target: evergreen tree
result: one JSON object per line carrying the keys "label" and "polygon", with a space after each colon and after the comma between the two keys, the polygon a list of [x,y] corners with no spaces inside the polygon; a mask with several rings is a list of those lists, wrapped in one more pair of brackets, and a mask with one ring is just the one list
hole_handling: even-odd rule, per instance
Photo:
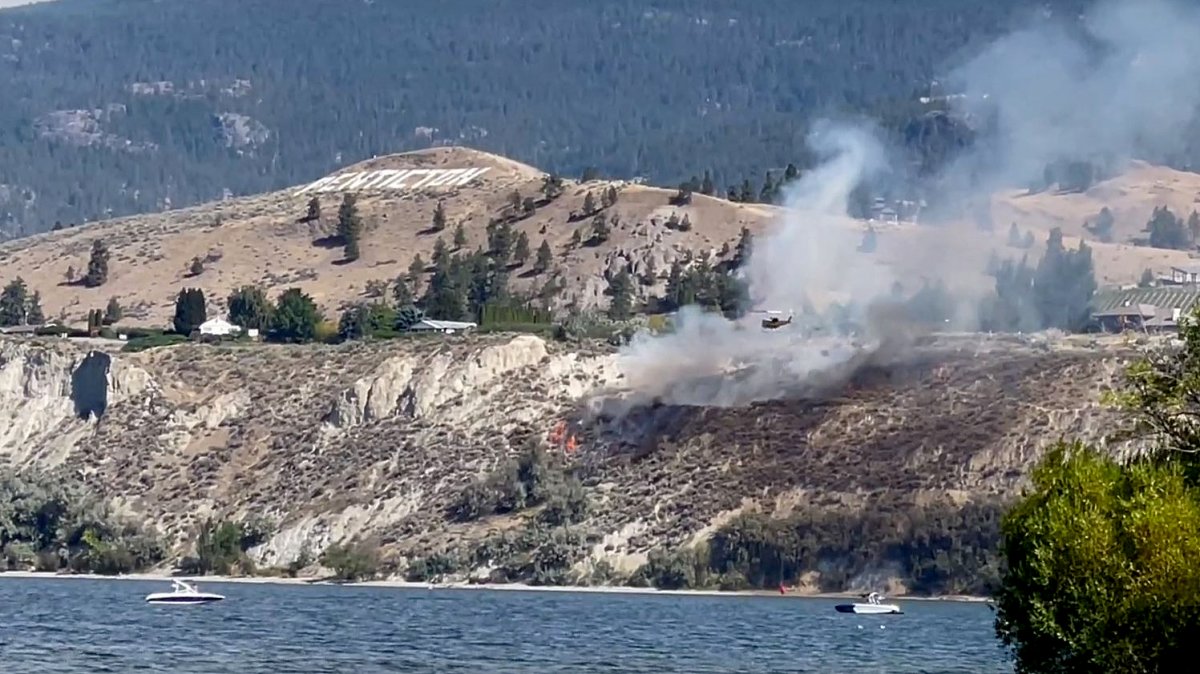
{"label": "evergreen tree", "polygon": [[799,176],[799,170],[794,163],[788,163],[785,170],[783,180],[784,184],[790,183],[796,180]]}
{"label": "evergreen tree", "polygon": [[554,199],[561,195],[563,190],[563,186],[562,179],[558,176],[553,174],[549,174],[544,177],[541,189],[544,196],[548,199]]}
{"label": "evergreen tree", "polygon": [[615,187],[610,185],[607,189],[606,193],[608,197],[608,202],[610,206],[617,205],[619,198],[619,194]]}
{"label": "evergreen tree", "polygon": [[632,316],[633,288],[632,280],[627,270],[623,269],[609,280],[608,292],[612,297],[608,311],[608,316],[613,320],[627,320]]}
{"label": "evergreen tree", "polygon": [[739,192],[737,201],[744,203],[752,203],[754,200],[754,191],[749,179],[744,179]]}
{"label": "evergreen tree", "polygon": [[312,298],[297,288],[289,288],[280,294],[273,312],[270,331],[272,338],[279,341],[298,343],[312,341],[316,336],[317,328],[324,319]]}
{"label": "evergreen tree", "polygon": [[396,316],[395,329],[400,332],[406,331],[414,325],[424,319],[423,311],[410,304],[397,309]]}
{"label": "evergreen tree", "polygon": [[[419,253],[414,255],[408,269],[408,274],[409,278],[414,284],[419,281],[426,271],[427,265],[421,257]],[[414,285],[414,293],[418,288]],[[436,241],[435,243],[435,251],[436,249]]]}
{"label": "evergreen tree", "polygon": [[26,325],[32,325],[39,326],[45,323],[46,319],[41,303],[40,292],[34,291],[29,299],[26,315]]}
{"label": "evergreen tree", "polygon": [[310,222],[319,221],[321,216],[321,206],[319,196],[312,196],[307,204],[305,219],[306,222]]}
{"label": "evergreen tree", "polygon": [[193,257],[189,266],[189,274],[192,278],[203,273],[204,269],[203,261],[198,257]]}
{"label": "evergreen tree", "polygon": [[490,225],[488,231],[488,254],[498,267],[507,267],[512,257],[515,237],[511,225],[507,222],[501,222]]}
{"label": "evergreen tree", "polygon": [[713,196],[715,192],[715,188],[710,170],[705,170],[703,176],[700,188],[701,195],[709,196]]}
{"label": "evergreen tree", "polygon": [[585,196],[583,204],[583,211],[584,215],[590,215],[596,211],[596,203],[591,191],[588,191]]}
{"label": "evergreen tree", "polygon": [[232,292],[227,299],[228,313],[228,321],[244,329],[256,329],[263,333],[271,328],[275,308],[269,300],[262,288],[254,285],[244,285]]}
{"label": "evergreen tree", "polygon": [[360,241],[363,230],[363,224],[357,208],[356,199],[354,193],[346,192],[338,212],[337,234],[344,245],[344,259],[353,262],[360,257]]}
{"label": "evergreen tree", "polygon": [[530,247],[528,237],[524,232],[520,232],[517,237],[516,243],[514,248],[513,257],[514,263],[518,266],[523,266],[528,260],[530,253]]}
{"label": "evergreen tree", "polygon": [[123,308],[116,297],[111,297],[106,306],[103,318],[103,322],[110,325],[118,323],[123,317]]}
{"label": "evergreen tree", "polygon": [[581,175],[580,182],[583,183],[594,181],[599,179],[599,172],[594,166],[590,166],[585,168]]}
{"label": "evergreen tree", "polygon": [[441,267],[445,266],[448,262],[450,254],[444,241],[440,236],[435,241],[432,253],[432,261],[435,268]]}
{"label": "evergreen tree", "polygon": [[759,203],[769,204],[774,203],[775,197],[776,189],[771,172],[767,171],[763,185],[760,191],[759,198]]}
{"label": "evergreen tree", "polygon": [[670,204],[677,206],[684,206],[691,203],[692,195],[692,190],[689,183],[685,182],[680,184],[675,195],[670,200]]}
{"label": "evergreen tree", "polygon": [[536,258],[533,269],[535,273],[540,274],[545,273],[550,267],[553,261],[553,253],[547,241],[544,238],[536,253]]}
{"label": "evergreen tree", "polygon": [[107,282],[109,273],[109,262],[110,254],[102,239],[95,239],[93,243],[87,269],[83,282],[86,287],[97,287]]}
{"label": "evergreen tree", "polygon": [[439,200],[436,206],[432,221],[431,228],[432,232],[440,232],[444,230],[447,224],[447,220],[443,202]]}
{"label": "evergreen tree", "polygon": [[0,326],[5,327],[22,325],[26,324],[29,306],[28,305],[29,300],[28,291],[25,281],[19,276],[7,284],[0,293]]}
{"label": "evergreen tree", "polygon": [[509,196],[509,206],[514,214],[519,213],[522,211],[523,204],[522,197],[519,190],[514,189]]}
{"label": "evergreen tree", "polygon": [[1084,226],[1100,240],[1104,242],[1111,242],[1113,229],[1115,223],[1115,219],[1112,213],[1107,207],[1103,207],[1092,222]]}
{"label": "evergreen tree", "polygon": [[1200,243],[1200,214],[1193,210],[1189,216],[1187,223],[1187,229],[1189,236],[1189,238],[1193,245]]}
{"label": "evergreen tree", "polygon": [[686,213],[685,213],[680,221],[679,220],[678,227],[679,231],[684,232],[690,231],[692,228],[692,224],[690,220],[690,216]]}
{"label": "evergreen tree", "polygon": [[1139,280],[1138,286],[1142,288],[1148,288],[1153,286],[1155,279],[1152,272],[1149,268],[1145,268]]}
{"label": "evergreen tree", "polygon": [[453,243],[456,249],[460,249],[466,245],[467,241],[463,224],[461,222],[456,225],[453,237]]}
{"label": "evergreen tree", "polygon": [[1187,226],[1166,207],[1162,206],[1154,209],[1146,228],[1149,233],[1149,242],[1152,247],[1167,249],[1185,249],[1191,246],[1191,242]]}
{"label": "evergreen tree", "polygon": [[339,319],[338,332],[340,338],[344,340],[355,340],[364,338],[370,334],[369,325],[369,310],[364,303],[356,303],[343,311]]}
{"label": "evergreen tree", "polygon": [[590,240],[591,245],[598,245],[608,240],[610,233],[608,221],[605,215],[601,213],[594,218],[592,224],[592,234]]}
{"label": "evergreen tree", "polygon": [[409,276],[401,275],[394,280],[392,289],[394,306],[398,309],[415,303],[415,292]]}
{"label": "evergreen tree", "polygon": [[745,265],[750,258],[752,250],[752,237],[748,228],[743,226],[740,231],[733,262],[734,268],[739,268]]}
{"label": "evergreen tree", "polygon": [[207,320],[206,300],[202,290],[191,288],[184,288],[177,296],[173,321],[173,328],[176,333],[182,335],[190,335],[203,323]]}
{"label": "evergreen tree", "polygon": [[1021,234],[1015,222],[1012,222],[1007,237],[1007,245],[1014,248],[1019,248],[1023,247]]}

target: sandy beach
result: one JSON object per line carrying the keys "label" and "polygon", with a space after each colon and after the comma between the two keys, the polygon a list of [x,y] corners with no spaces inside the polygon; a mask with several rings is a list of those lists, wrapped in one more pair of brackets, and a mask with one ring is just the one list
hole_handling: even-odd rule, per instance
{"label": "sandy beach", "polygon": [[[586,593],[735,597],[766,597],[814,599],[852,599],[860,597],[860,593],[804,593],[792,592],[782,595],[777,591],[763,590],[730,591],[712,590],[662,590],[654,588],[621,586],[536,586],[520,583],[503,584],[439,583],[412,582],[399,580],[380,580],[345,583],[319,578],[302,577],[298,578],[263,576],[188,576],[183,578],[196,584],[211,583],[297,585],[345,585],[405,589],[472,590]],[[69,579],[124,580],[166,582],[174,576],[164,573],[143,573],[112,576],[89,574],[63,574],[44,572],[9,571],[0,573],[0,579]],[[964,595],[952,595],[931,597],[899,595],[890,598],[905,601],[944,601],[986,603],[990,598]]]}

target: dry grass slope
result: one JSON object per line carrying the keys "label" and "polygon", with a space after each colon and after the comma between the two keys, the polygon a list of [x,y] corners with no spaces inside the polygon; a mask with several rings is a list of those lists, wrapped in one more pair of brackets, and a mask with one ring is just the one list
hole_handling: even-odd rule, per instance
{"label": "dry grass slope", "polygon": [[[213,303],[210,314],[218,314],[229,291],[243,284],[261,284],[273,295],[294,285],[313,295],[330,316],[351,302],[366,299],[369,281],[390,281],[405,271],[416,253],[428,261],[438,235],[450,244],[455,224],[463,224],[469,250],[485,244],[487,223],[504,213],[514,189],[523,196],[538,196],[543,172],[504,158],[455,146],[376,158],[345,170],[487,167],[491,170],[464,186],[438,193],[434,188],[360,194],[359,203],[367,228],[360,260],[341,265],[342,249],[316,246],[313,241],[333,233],[339,194],[322,194],[323,218],[318,222],[301,222],[309,195],[290,190],[213,203],[180,210],[105,221],[0,244],[0,262],[7,278],[19,275],[42,294],[47,313],[77,324],[85,321],[87,312],[115,297],[126,307],[129,323],[161,327],[171,318],[174,296],[185,286],[200,287]],[[567,287],[559,301],[588,307],[605,305],[605,275],[626,264],[639,274],[654,265],[657,283],[640,289],[646,296],[662,291],[671,260],[704,251],[715,255],[735,243],[743,225],[756,234],[783,222],[783,209],[697,195],[689,205],[677,208],[669,203],[674,191],[615,181],[567,182],[563,196],[516,224],[535,250],[545,239],[554,251],[554,270]],[[882,227],[874,260],[895,269],[896,278],[918,281],[953,258],[956,283],[990,283],[981,273],[991,252],[1012,258],[1025,253],[1003,245],[1010,220],[1043,236],[1052,226],[1062,226],[1068,235],[1082,235],[1082,222],[1107,204],[1118,215],[1119,242],[1131,237],[1155,205],[1164,202],[1185,213],[1200,191],[1200,176],[1138,164],[1123,176],[1104,182],[1083,195],[998,195],[993,204],[995,231],[987,235],[968,224],[937,227],[907,225]],[[1160,269],[1187,259],[1186,253],[1134,247],[1126,243],[1096,244],[1097,275],[1106,283],[1134,283],[1144,268]],[[605,212],[619,220],[608,241],[598,245],[571,246],[573,234],[589,239],[591,218],[573,218],[590,190],[596,199],[610,184],[618,189],[619,201]],[[110,281],[96,289],[66,282],[69,267],[81,276],[94,240],[102,238],[111,250]],[[535,275],[529,262],[512,273],[512,284],[519,289],[539,288],[550,275]],[[443,199],[450,226],[439,235],[428,231],[438,199]],[[687,216],[694,228],[684,233],[666,226],[671,215]],[[194,256],[204,260],[205,270],[193,278],[187,269]],[[862,230],[865,223],[846,220],[845,227]]]}

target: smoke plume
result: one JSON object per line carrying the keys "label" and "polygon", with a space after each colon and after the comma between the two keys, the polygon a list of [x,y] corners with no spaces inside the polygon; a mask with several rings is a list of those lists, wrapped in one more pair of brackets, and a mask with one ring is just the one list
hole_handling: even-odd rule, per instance
{"label": "smoke plume", "polygon": [[[823,122],[814,126],[807,142],[823,161],[784,191],[786,212],[769,232],[755,238],[752,253],[743,269],[753,309],[794,313],[798,324],[771,332],[758,327],[763,314],[753,313],[736,322],[691,307],[678,312],[673,333],[660,336],[638,335],[619,355],[619,364],[634,398],[675,404],[732,406],[781,397],[810,394],[845,382],[862,364],[903,357],[909,325],[891,294],[894,283],[908,281],[859,250],[863,230],[847,217],[848,200],[856,186],[894,165],[880,134],[867,125]],[[979,125],[981,135],[974,149],[950,165],[940,184],[968,199],[990,194],[997,187],[1022,186],[1040,177],[1047,164],[1060,160],[1119,159],[1168,151],[1194,119],[1200,96],[1200,10],[1165,0],[1108,0],[1095,5],[1081,20],[1038,15],[1028,26],[996,40],[951,73],[947,83],[960,94],[955,112]],[[819,314],[802,316],[801,307],[831,300],[853,307],[860,334],[846,335]],[[964,272],[951,243],[932,254],[926,275],[952,282]],[[973,312],[965,311],[951,328],[973,329]]]}

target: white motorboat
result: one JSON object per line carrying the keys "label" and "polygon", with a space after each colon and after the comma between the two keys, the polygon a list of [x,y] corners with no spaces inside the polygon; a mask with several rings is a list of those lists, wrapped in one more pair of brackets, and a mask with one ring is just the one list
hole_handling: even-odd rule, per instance
{"label": "white motorboat", "polygon": [[903,612],[898,605],[883,603],[884,597],[878,593],[872,592],[864,596],[868,600],[864,603],[840,604],[835,606],[835,610],[842,613],[871,614],[902,614]]}
{"label": "white motorboat", "polygon": [[165,604],[204,604],[224,600],[224,596],[219,594],[202,592],[195,586],[179,579],[172,579],[173,590],[169,592],[161,592],[148,594],[144,600],[148,603]]}

